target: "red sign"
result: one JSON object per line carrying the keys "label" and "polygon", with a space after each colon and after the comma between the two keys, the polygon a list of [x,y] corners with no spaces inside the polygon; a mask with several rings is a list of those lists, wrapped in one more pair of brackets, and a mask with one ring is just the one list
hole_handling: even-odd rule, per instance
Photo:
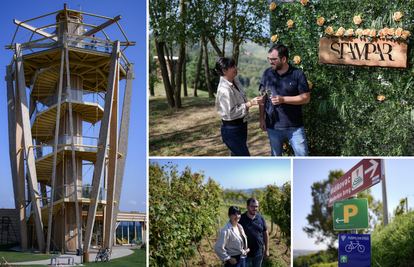
{"label": "red sign", "polygon": [[344,200],[356,194],[361,191],[366,189],[379,182],[380,182],[382,176],[381,169],[381,159],[363,159],[350,170],[335,182],[331,185],[329,197],[329,207],[333,206],[334,201]]}

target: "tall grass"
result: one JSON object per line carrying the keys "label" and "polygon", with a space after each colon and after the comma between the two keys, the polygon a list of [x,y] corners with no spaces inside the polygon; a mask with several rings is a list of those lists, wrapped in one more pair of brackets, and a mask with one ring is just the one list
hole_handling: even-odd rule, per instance
{"label": "tall grass", "polygon": [[384,228],[372,236],[371,244],[372,250],[372,266],[414,266],[414,211],[409,213],[396,217],[393,222],[389,224]]}

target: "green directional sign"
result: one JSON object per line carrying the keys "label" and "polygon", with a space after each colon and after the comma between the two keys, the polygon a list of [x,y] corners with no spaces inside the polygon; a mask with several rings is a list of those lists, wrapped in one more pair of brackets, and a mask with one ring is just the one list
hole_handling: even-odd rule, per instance
{"label": "green directional sign", "polygon": [[368,203],[367,199],[353,199],[349,200],[345,200],[339,201],[334,202],[333,209],[334,223],[334,230],[340,231],[343,230],[348,230],[363,229],[368,228]]}

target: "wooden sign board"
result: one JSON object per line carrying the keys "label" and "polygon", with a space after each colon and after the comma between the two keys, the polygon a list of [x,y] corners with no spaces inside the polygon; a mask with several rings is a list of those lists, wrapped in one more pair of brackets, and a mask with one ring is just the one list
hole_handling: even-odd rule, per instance
{"label": "wooden sign board", "polygon": [[353,37],[340,39],[335,37],[329,39],[325,37],[319,39],[319,63],[325,64],[344,65],[368,66],[401,68],[408,68],[408,46],[405,41],[399,40],[380,38],[375,38],[371,43],[367,38],[363,39]]}

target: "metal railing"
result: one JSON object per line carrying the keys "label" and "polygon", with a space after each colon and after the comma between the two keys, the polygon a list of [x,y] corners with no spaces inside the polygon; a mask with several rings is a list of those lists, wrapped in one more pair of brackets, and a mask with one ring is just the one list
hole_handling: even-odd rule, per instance
{"label": "metal railing", "polygon": [[[91,103],[97,103],[103,110],[104,103],[104,99],[97,93],[88,91],[84,91],[72,89],[62,89],[61,102],[69,100],[69,90],[70,90],[72,101],[79,101]],[[48,109],[58,103],[58,94],[55,94],[38,103],[37,102],[35,110],[31,116],[30,121],[32,127],[38,113]]]}
{"label": "metal railing", "polygon": [[[78,147],[83,147],[81,148],[85,151],[97,152],[96,151],[99,147],[99,139],[94,137],[76,136],[74,136],[74,144]],[[35,159],[41,158],[42,157],[51,153],[53,153],[54,149],[54,145],[55,143],[56,142],[52,141],[46,144],[45,145],[44,143],[42,147],[36,147],[34,150],[35,155]],[[63,146],[70,146],[71,144],[71,137],[68,135],[63,135],[58,138],[58,149]]]}
{"label": "metal railing", "polygon": [[[64,198],[75,199],[75,186],[73,185],[63,185],[56,188],[55,189],[54,197],[54,201],[57,201]],[[90,199],[91,197],[92,186],[78,186],[77,188],[78,194],[78,198]],[[100,190],[98,198],[98,202],[102,202],[107,200],[107,189],[101,187]],[[40,200],[40,206],[42,207],[48,205],[50,202],[51,194],[51,190],[45,193],[47,194],[40,197],[48,197],[47,202],[46,200],[44,205],[42,200]],[[27,205],[26,210],[26,217],[29,218],[31,210],[32,210],[32,202],[31,202]]]}
{"label": "metal railing", "polygon": [[[112,53],[114,42],[112,41],[104,40],[87,36],[67,34],[67,45],[70,47],[74,47],[108,53]],[[63,34],[52,36],[29,42],[21,44],[22,55],[39,52],[46,50],[63,46]],[[124,69],[126,73],[127,68],[130,64],[123,53],[120,60],[121,65]]]}

